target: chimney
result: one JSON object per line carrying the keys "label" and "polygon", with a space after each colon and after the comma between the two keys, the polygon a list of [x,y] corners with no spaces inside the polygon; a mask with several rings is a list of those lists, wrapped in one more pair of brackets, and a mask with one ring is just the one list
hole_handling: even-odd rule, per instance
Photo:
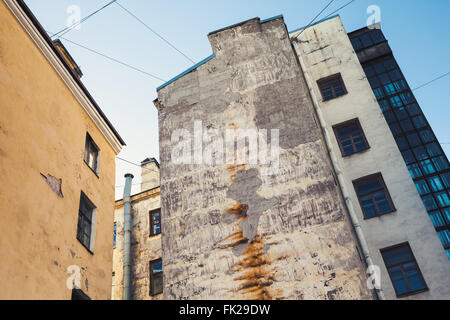
{"label": "chimney", "polygon": [[155,188],[160,186],[160,166],[158,162],[155,158],[148,158],[141,162],[141,192]]}
{"label": "chimney", "polygon": [[83,74],[79,67],[68,51],[59,39],[53,41],[53,43],[56,49],[57,49],[61,56],[67,64],[72,70],[78,78],[80,80]]}

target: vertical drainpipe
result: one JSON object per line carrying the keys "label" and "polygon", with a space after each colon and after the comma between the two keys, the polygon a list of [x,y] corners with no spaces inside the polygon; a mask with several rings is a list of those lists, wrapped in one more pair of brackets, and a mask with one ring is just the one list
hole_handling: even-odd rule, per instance
{"label": "vertical drainpipe", "polygon": [[[315,113],[318,120],[331,162],[332,168],[337,178],[339,187],[342,193],[351,222],[364,258],[367,267],[375,266],[370,255],[369,248],[357,216],[349,193],[346,187],[342,171],[339,165],[331,143],[330,136],[327,129],[325,120],[317,102],[318,101],[313,91],[311,81],[308,74],[303,70],[306,70],[305,64],[301,56],[297,54],[293,41],[291,41],[291,45],[300,68],[301,72],[308,87],[309,95],[312,102]],[[381,288],[374,290],[379,300],[385,300],[384,293]]]}
{"label": "vertical drainpipe", "polygon": [[132,181],[134,177],[132,174],[125,174],[125,180],[126,178],[123,197],[124,205],[124,246],[123,269],[123,300],[130,300],[131,296],[131,289],[130,285],[131,281],[131,224],[131,191]]}

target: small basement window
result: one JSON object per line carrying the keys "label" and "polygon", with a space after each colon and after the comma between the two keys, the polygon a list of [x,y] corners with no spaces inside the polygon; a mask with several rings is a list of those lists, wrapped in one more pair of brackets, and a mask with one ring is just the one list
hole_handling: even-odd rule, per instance
{"label": "small basement window", "polygon": [[330,100],[346,94],[347,92],[343,81],[340,73],[318,80],[317,82],[322,95],[324,101]]}
{"label": "small basement window", "polygon": [[99,149],[89,134],[88,132],[86,135],[84,160],[87,165],[97,174],[98,174],[99,162]]}

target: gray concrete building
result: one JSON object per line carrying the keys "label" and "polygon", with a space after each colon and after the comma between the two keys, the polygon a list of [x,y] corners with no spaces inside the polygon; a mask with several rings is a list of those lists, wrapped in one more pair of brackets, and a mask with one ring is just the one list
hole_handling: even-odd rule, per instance
{"label": "gray concrete building", "polygon": [[[208,34],[214,54],[158,88],[158,99],[154,101],[159,113],[161,173],[162,264],[164,272],[163,297],[169,299],[450,299],[450,264],[447,256],[450,242],[449,164],[411,92],[378,25],[347,34],[338,15],[289,33],[281,16],[266,20],[252,19]],[[280,152],[268,161],[252,158],[253,145],[258,142],[258,157],[276,149]],[[239,155],[248,156],[243,162]]]}

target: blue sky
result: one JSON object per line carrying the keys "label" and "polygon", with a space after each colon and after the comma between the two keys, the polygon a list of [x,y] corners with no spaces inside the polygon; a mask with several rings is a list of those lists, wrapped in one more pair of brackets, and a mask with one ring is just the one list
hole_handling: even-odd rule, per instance
{"label": "blue sky", "polygon": [[[263,19],[282,14],[289,31],[306,25],[330,0],[232,0],[222,1],[190,0],[155,1],[145,0],[118,0],[121,4],[134,13],[189,57],[198,62],[212,53],[207,37],[208,32],[254,17]],[[445,73],[450,71],[450,18],[450,0],[412,0],[408,1],[380,0],[357,0],[339,12],[347,32],[364,27],[368,16],[366,10],[371,4],[380,7],[382,28],[411,87],[414,88]],[[81,79],[128,145],[119,156],[137,163],[150,156],[159,158],[157,112],[152,102],[156,97],[156,89],[162,82],[112,62],[63,40],[66,46],[85,74]],[[73,30],[64,37],[151,73],[167,81],[191,66],[191,62],[161,40],[117,6],[113,4],[84,23],[79,30]],[[450,75],[415,92],[416,97],[440,142],[450,143],[450,102],[443,93],[450,91]],[[106,4],[110,0],[25,0],[46,30],[56,32],[64,28],[68,17],[67,8],[72,5],[80,6],[82,18]],[[121,197],[124,173],[130,172],[136,176],[134,183],[140,182],[140,168],[117,160],[116,196]],[[337,0],[323,13],[322,17],[342,6],[350,0]],[[450,156],[450,144],[442,147]],[[132,188],[134,193],[141,191],[137,185]]]}

